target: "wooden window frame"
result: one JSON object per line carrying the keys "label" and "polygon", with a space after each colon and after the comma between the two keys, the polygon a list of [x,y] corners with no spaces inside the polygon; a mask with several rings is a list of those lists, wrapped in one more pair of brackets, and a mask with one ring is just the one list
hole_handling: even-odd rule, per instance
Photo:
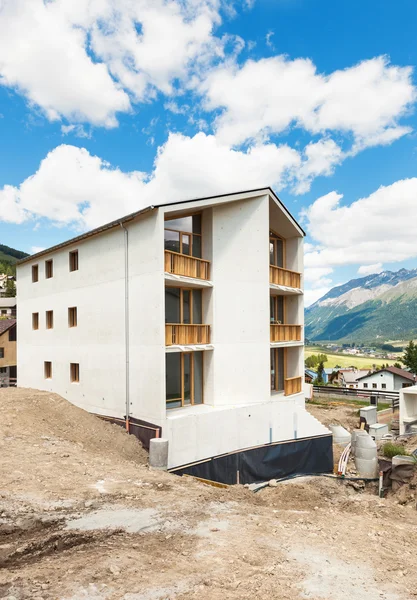
{"label": "wooden window frame", "polygon": [[[194,359],[196,352],[181,352],[180,355],[181,397],[169,399],[166,399],[166,409],[171,410],[175,408],[182,408],[192,406],[194,405],[195,391],[194,386],[195,382],[194,378],[195,376],[195,372]],[[184,383],[184,355],[191,355],[190,366],[191,387],[190,394],[190,403],[185,404]],[[204,355],[205,354],[201,353],[202,361],[202,402],[196,406],[204,404]],[[181,402],[181,407],[177,406],[170,408],[168,404]]]}
{"label": "wooden window frame", "polygon": [[4,359],[5,355],[5,349],[4,347],[0,347],[0,359]]}
{"label": "wooden window frame", "polygon": [[47,379],[52,379],[52,362],[50,361],[44,361],[44,378]]}
{"label": "wooden window frame", "polygon": [[39,266],[37,263],[36,265],[32,265],[32,283],[35,283],[39,281]]}
{"label": "wooden window frame", "polygon": [[[184,296],[183,292],[186,291],[190,292],[190,325],[201,325],[205,323],[194,323],[194,319],[193,306],[194,305],[193,298],[193,291],[201,292],[201,301],[202,299],[202,290],[193,288],[185,288],[172,286],[168,286],[164,289],[180,289],[179,303],[180,301],[180,321],[177,323],[167,323],[165,324],[187,325],[187,323],[184,323],[184,302],[183,300]],[[201,313],[203,313],[203,306],[201,306]],[[203,302],[200,303],[203,304]]]}
{"label": "wooden window frame", "polygon": [[[283,350],[284,376],[284,389],[285,387],[285,382],[287,370],[287,355],[286,348],[271,348],[271,351],[274,355],[275,368],[278,364],[278,350],[282,349]],[[275,387],[272,387],[271,382],[270,383],[270,388],[271,392],[283,392],[284,390],[285,389],[280,390],[278,387],[278,383],[277,370],[276,368],[275,379]]]}
{"label": "wooden window frame", "polygon": [[47,310],[45,314],[46,324],[46,329],[48,329],[49,330],[54,328],[54,319],[53,310]]}
{"label": "wooden window frame", "polygon": [[45,261],[45,278],[48,279],[52,278],[53,276],[53,259],[50,259]]}
{"label": "wooden window frame", "polygon": [[[270,316],[270,324],[286,324],[287,322],[287,316],[286,297],[278,294],[279,295],[270,295],[273,299],[273,315],[274,319],[272,321]],[[280,296],[283,300],[283,321],[279,323],[277,319],[274,318],[278,315],[278,299]]]}
{"label": "wooden window frame", "polygon": [[78,249],[69,252],[69,270],[70,272],[74,272],[79,270],[79,253]]}
{"label": "wooden window frame", "polygon": [[[193,236],[197,236],[200,237],[200,243],[201,255],[202,253],[202,233],[192,233],[194,232],[176,230],[165,226],[163,230],[174,232],[179,234],[180,252],[171,251],[181,255],[188,256],[194,258],[200,259],[203,257],[197,257],[193,255],[194,240]],[[190,236],[190,254],[183,254],[183,243],[182,236],[185,235]],[[189,214],[175,217],[165,218],[165,224],[170,221],[185,218],[191,217],[199,215],[202,216],[202,212],[197,212]]]}
{"label": "wooden window frame", "polygon": [[34,312],[36,313],[32,313],[32,330],[39,330],[39,312]]}
{"label": "wooden window frame", "polygon": [[78,314],[77,307],[69,307],[68,310],[68,327],[71,328],[77,327],[78,323]]}
{"label": "wooden window frame", "polygon": [[79,371],[80,371],[79,367],[79,363],[70,363],[70,379],[71,383],[79,383],[80,379],[80,375]]}
{"label": "wooden window frame", "polygon": [[[269,243],[272,243],[274,247],[274,264],[270,263],[271,265],[276,267],[285,269],[286,267],[286,240],[281,236],[271,229],[270,228],[269,239]],[[276,240],[278,239],[282,241],[283,250],[282,254],[283,258],[283,263],[282,267],[281,267],[276,264],[277,260],[277,249]]]}

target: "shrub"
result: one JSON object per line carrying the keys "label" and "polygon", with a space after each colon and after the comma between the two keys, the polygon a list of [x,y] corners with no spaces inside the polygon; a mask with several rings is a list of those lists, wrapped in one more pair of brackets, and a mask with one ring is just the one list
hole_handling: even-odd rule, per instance
{"label": "shrub", "polygon": [[403,446],[388,442],[383,447],[383,455],[388,458],[393,458],[394,456],[401,455],[409,455],[409,454],[405,449]]}

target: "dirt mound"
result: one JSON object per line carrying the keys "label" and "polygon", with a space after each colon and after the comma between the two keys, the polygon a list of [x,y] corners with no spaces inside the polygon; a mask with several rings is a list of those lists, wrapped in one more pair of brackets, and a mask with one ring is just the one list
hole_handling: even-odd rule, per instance
{"label": "dirt mound", "polygon": [[350,431],[358,426],[359,420],[358,407],[350,405],[345,405],[340,402],[336,402],[333,404],[329,402],[324,405],[316,405],[308,403],[305,405],[308,412],[327,427],[333,424],[341,425]]}

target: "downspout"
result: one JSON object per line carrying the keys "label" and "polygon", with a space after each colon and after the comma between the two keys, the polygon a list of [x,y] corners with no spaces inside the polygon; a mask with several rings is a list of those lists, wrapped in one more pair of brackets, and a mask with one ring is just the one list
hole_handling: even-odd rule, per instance
{"label": "downspout", "polygon": [[125,408],[126,429],[129,434],[130,402],[130,372],[129,337],[129,276],[128,261],[129,257],[128,250],[128,231],[124,226],[122,222],[119,223],[124,232],[124,250],[125,278],[125,360],[126,364],[125,369]]}

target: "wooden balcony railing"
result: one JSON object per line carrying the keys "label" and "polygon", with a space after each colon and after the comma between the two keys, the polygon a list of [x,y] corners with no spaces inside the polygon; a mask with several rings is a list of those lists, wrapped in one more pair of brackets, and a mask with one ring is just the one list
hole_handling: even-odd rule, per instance
{"label": "wooden balcony railing", "polygon": [[210,325],[200,324],[165,324],[166,340],[166,346],[176,345],[199,344],[206,344],[210,343]]}
{"label": "wooden balcony railing", "polygon": [[294,377],[290,378],[285,378],[284,383],[284,395],[287,396],[299,393],[302,391],[302,377]]}
{"label": "wooden balcony railing", "polygon": [[284,342],[301,341],[301,327],[302,326],[298,325],[270,324],[270,342]]}
{"label": "wooden balcony railing", "polygon": [[165,272],[181,275],[189,277],[198,278],[205,280],[209,280],[209,272],[210,262],[206,260],[187,255],[165,250]]}
{"label": "wooden balcony railing", "polygon": [[283,286],[295,288],[300,288],[301,284],[301,277],[300,273],[272,265],[270,265],[270,283]]}

